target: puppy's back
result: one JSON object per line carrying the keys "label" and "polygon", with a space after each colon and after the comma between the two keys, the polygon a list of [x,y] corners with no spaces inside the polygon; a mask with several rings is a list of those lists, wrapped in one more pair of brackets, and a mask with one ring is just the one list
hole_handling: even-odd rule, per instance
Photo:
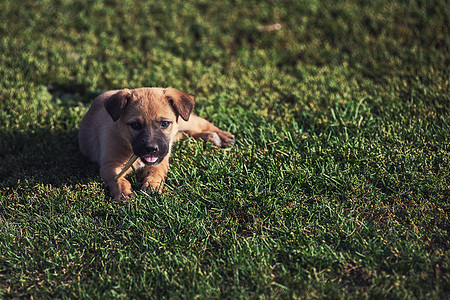
{"label": "puppy's back", "polygon": [[81,153],[93,162],[100,163],[101,153],[101,141],[104,137],[104,131],[112,125],[113,121],[107,112],[104,104],[105,100],[118,91],[113,90],[100,95],[94,99],[93,103],[84,117],[80,125],[78,139]]}

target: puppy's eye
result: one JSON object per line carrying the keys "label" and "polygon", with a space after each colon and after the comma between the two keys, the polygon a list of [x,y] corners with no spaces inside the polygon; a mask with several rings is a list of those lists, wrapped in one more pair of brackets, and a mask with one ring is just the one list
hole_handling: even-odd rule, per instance
{"label": "puppy's eye", "polygon": [[142,125],[140,123],[136,122],[132,122],[128,124],[132,129],[136,130],[140,130],[142,129]]}
{"label": "puppy's eye", "polygon": [[160,125],[161,128],[164,129],[168,128],[170,126],[171,122],[169,121],[162,121]]}

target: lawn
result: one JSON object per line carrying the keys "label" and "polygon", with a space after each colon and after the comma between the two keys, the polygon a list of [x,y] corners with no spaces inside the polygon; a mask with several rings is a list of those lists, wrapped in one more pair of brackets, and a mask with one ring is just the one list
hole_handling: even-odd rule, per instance
{"label": "lawn", "polygon": [[[450,293],[450,167],[450,7],[446,0],[420,1],[322,1],[316,0],[294,1],[143,1],[121,0],[99,1],[12,1],[0,0],[0,239],[0,298],[283,298],[331,298],[446,299]],[[195,113],[237,136],[236,146],[224,150],[194,139],[181,140],[174,148],[164,193],[160,195],[141,193],[128,205],[113,204],[108,188],[99,175],[99,169],[80,155],[77,142],[78,127],[92,100],[105,90],[146,86],[173,87],[196,95]],[[134,174],[129,180],[138,188],[140,178]],[[272,24],[279,24],[278,30],[268,30]]]}

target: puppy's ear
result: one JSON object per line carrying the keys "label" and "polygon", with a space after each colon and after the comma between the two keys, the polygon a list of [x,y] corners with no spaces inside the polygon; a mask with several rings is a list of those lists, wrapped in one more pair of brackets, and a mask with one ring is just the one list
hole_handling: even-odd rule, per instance
{"label": "puppy's ear", "polygon": [[107,111],[110,115],[114,122],[118,120],[123,112],[128,101],[131,97],[131,92],[127,89],[123,89],[125,90],[121,90],[116,93],[112,95],[107,99],[106,100],[104,104]]}
{"label": "puppy's ear", "polygon": [[164,90],[165,99],[167,99],[176,113],[181,116],[183,120],[188,121],[188,120],[193,109],[194,103],[195,101],[194,96],[191,95],[173,88],[168,88]]}

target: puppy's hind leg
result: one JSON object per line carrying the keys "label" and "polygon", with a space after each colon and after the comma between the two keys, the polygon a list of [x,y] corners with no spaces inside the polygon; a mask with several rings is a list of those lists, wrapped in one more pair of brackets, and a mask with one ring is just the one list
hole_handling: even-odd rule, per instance
{"label": "puppy's hind leg", "polygon": [[235,140],[234,135],[220,129],[205,119],[192,114],[188,122],[181,121],[179,125],[179,132],[182,133],[177,136],[181,139],[183,138],[183,132],[197,139],[202,139],[210,142],[219,147],[229,147],[235,144]]}

